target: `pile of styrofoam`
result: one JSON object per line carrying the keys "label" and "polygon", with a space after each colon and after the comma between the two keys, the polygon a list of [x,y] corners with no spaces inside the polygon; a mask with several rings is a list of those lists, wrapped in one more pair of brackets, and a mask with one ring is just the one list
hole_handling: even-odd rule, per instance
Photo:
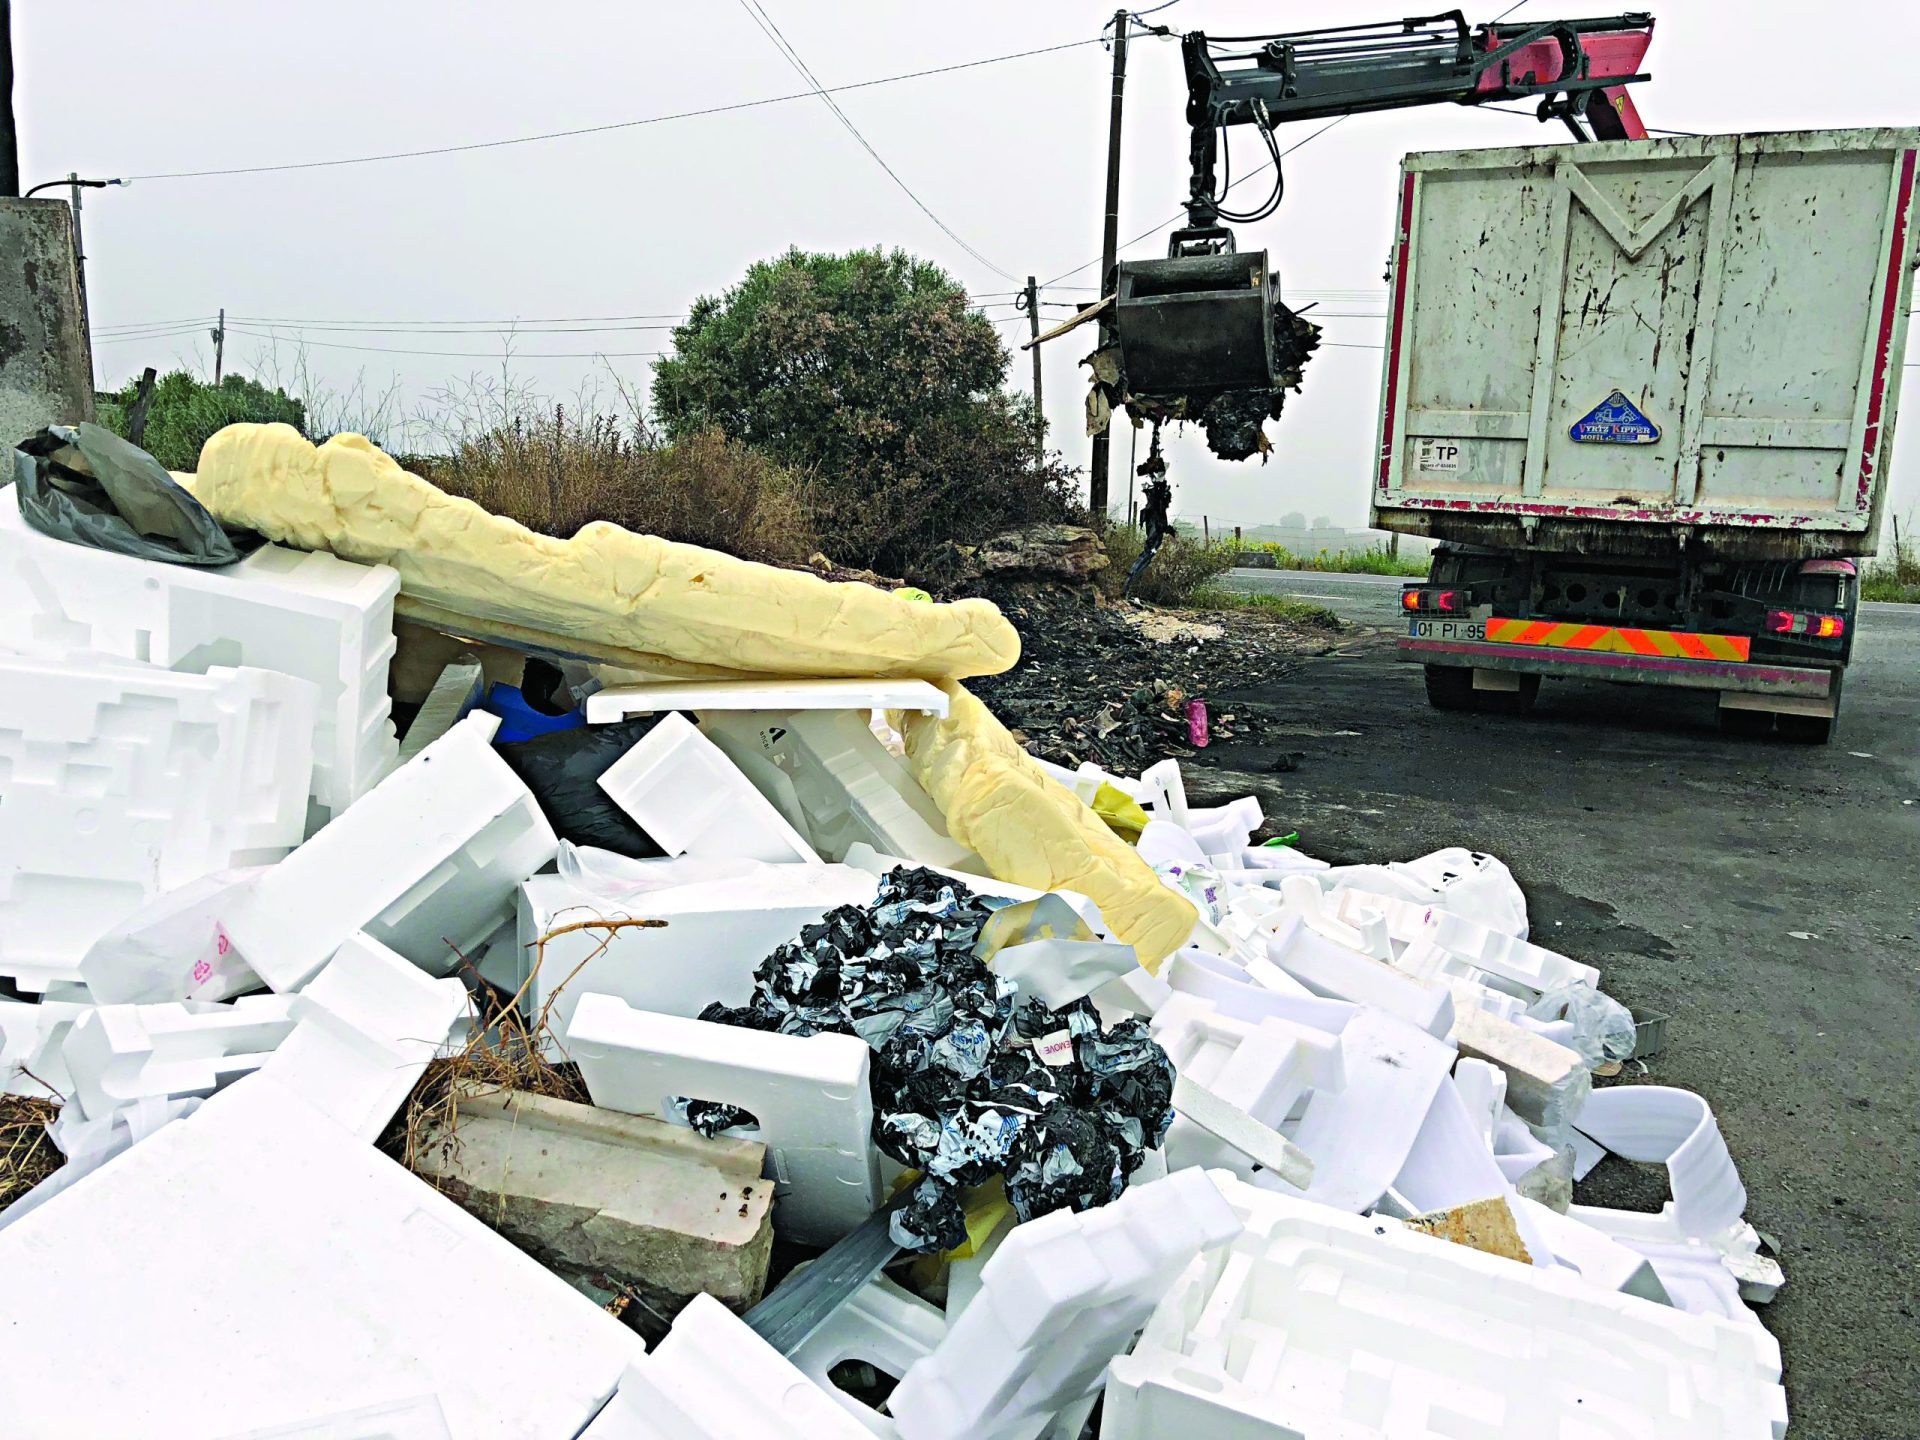
{"label": "pile of styrofoam", "polygon": [[[387,704],[395,572],[270,546],[221,571],[157,564],[59,543],[28,529],[0,492],[0,1087],[62,1102],[52,1131],[69,1164],[0,1215],[0,1323],[11,1347],[0,1385],[6,1435],[595,1436],[1076,1437],[1103,1392],[1105,1437],[1779,1436],[1785,1415],[1778,1350],[1747,1308],[1782,1282],[1744,1216],[1745,1193],[1705,1101],[1654,1085],[1593,1088],[1594,1067],[1632,1045],[1631,1019],[1603,997],[1596,969],[1530,941],[1524,896],[1500,861],[1459,848],[1397,864],[1332,868],[1293,849],[1254,845],[1258,801],[1194,806],[1171,760],[1137,778],[1053,769],[1084,800],[1111,785],[1149,815],[1137,849],[1200,913],[1188,944],[1148,974],[1083,895],[1046,896],[992,879],[901,762],[887,710],[945,713],[946,695],[920,680],[687,681],[600,691],[586,705],[590,723],[662,715],[599,783],[667,855],[645,861],[567,845],[496,749],[493,716],[426,706],[399,764]],[[860,1226],[900,1177],[871,1142],[870,1050],[856,1036],[767,1034],[698,1019],[708,1003],[742,1004],[760,958],[838,906],[865,903],[893,864],[927,865],[992,898],[1041,902],[991,962],[1024,993],[1145,1020],[1177,1070],[1171,1129],[1116,1202],[1015,1225],[1003,1202],[946,1273],[944,1305],[875,1279],[785,1356],[714,1301],[693,1304],[651,1356],[628,1329],[372,1147],[432,1059],[471,1034],[471,984],[510,993],[602,1108],[674,1118],[683,1095],[750,1110],[766,1148],[776,1227],[790,1241],[827,1246]],[[1657,1216],[1570,1205],[1572,1181],[1608,1152],[1670,1168],[1674,1200]],[[851,1358],[899,1377],[884,1415],[835,1387],[828,1372]]]}

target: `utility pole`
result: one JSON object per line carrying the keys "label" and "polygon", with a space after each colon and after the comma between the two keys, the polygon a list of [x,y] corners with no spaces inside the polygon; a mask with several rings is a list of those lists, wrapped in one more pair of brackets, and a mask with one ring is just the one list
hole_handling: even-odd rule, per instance
{"label": "utility pole", "polygon": [[1038,289],[1035,275],[1028,275],[1026,287],[1026,307],[1029,315],[1031,336],[1034,343],[1031,348],[1033,377],[1033,423],[1035,434],[1036,463],[1044,458],[1044,433],[1041,348],[1038,343],[1040,328]]}
{"label": "utility pole", "polygon": [[[1129,11],[1123,9],[1115,12],[1112,83],[1101,279],[1102,294],[1116,265],[1122,119],[1129,19]],[[1108,504],[1111,422],[1106,430],[1093,437],[1089,481],[1089,507],[1098,523],[1104,521]],[[1109,327],[1102,321],[1103,333]]]}
{"label": "utility pole", "polygon": [[14,72],[10,35],[10,0],[0,0],[0,197],[12,198],[20,196],[17,135],[12,102]]}
{"label": "utility pole", "polygon": [[225,330],[224,321],[224,307],[221,307],[216,328],[209,333],[215,343],[216,349],[213,382],[216,388],[220,385],[222,377]]}
{"label": "utility pole", "polygon": [[82,331],[88,355],[91,356],[90,316],[85,269],[85,253],[82,238],[81,216],[82,202],[82,185],[77,172],[70,172],[68,179],[71,195],[73,242]]}

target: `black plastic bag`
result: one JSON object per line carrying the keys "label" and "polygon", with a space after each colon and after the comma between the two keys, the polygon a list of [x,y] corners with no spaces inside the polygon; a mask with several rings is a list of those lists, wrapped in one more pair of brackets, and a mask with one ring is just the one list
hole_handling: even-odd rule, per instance
{"label": "black plastic bag", "polygon": [[233,564],[264,542],[252,531],[224,526],[147,452],[94,423],[84,422],[75,427],[53,426],[18,443],[15,455],[15,478],[22,515],[36,530],[60,540],[148,560],[213,567]]}
{"label": "black plastic bag", "polygon": [[496,751],[532,793],[556,834],[572,843],[605,849],[636,858],[660,857],[665,853],[597,784],[598,778],[658,723],[659,716],[649,716],[615,723],[574,728],[496,746]]}

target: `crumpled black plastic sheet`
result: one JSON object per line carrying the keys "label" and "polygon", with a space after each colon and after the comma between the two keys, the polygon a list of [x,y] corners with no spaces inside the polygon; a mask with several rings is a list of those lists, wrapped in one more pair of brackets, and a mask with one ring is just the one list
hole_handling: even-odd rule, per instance
{"label": "crumpled black plastic sheet", "polygon": [[[1010,1203],[1021,1221],[1065,1207],[1081,1211],[1117,1198],[1147,1151],[1160,1143],[1172,1118],[1173,1069],[1142,1020],[1129,1019],[1104,1032],[1090,999],[1054,1011],[992,972],[974,953],[983,923],[1005,902],[976,896],[962,885],[926,869],[899,867],[886,876],[872,905],[840,907],[770,954],[757,969],[754,994],[745,1006],[710,1005],[700,1019],[789,1034],[858,1034],[873,1050],[874,1141],[883,1152],[923,1175],[890,1223],[894,1241],[912,1252],[954,1248],[967,1238],[960,1192],[997,1175],[1004,1176]],[[740,1122],[737,1108],[691,1101],[688,1122],[710,1134]]]}

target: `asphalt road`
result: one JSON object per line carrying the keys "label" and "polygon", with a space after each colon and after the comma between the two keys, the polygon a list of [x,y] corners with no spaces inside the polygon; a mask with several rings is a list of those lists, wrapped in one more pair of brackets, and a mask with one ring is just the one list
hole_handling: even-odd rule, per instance
{"label": "asphalt road", "polygon": [[[1270,819],[1300,831],[1302,849],[1338,862],[1381,861],[1459,843],[1500,855],[1528,892],[1535,939],[1600,967],[1605,988],[1640,1015],[1669,1014],[1667,1046],[1642,1080],[1698,1090],[1712,1103],[1749,1195],[1747,1219],[1779,1242],[1788,1286],[1760,1315],[1782,1343],[1794,1434],[1814,1440],[1883,1440],[1920,1436],[1920,1335],[1915,1278],[1920,1272],[1920,1082],[1920,606],[1863,605],[1841,721],[1826,748],[1722,737],[1710,693],[1547,679],[1530,717],[1445,713],[1427,707],[1419,667],[1395,660],[1397,578],[1236,570],[1231,584],[1319,601],[1353,623],[1335,648],[1264,691],[1221,691],[1213,702],[1265,700],[1291,720],[1267,749],[1215,747],[1189,784],[1204,797],[1259,792]],[[1664,1172],[1607,1160],[1582,1187],[1582,1201],[1653,1210],[1666,1197]],[[1297,752],[1297,770],[1273,773],[1281,752]]]}

